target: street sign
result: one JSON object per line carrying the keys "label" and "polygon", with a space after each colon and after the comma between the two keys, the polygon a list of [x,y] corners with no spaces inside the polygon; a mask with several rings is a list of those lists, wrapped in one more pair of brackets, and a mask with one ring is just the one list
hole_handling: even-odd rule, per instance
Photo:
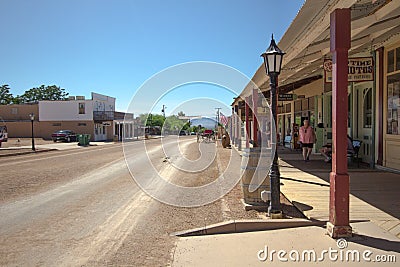
{"label": "street sign", "polygon": [[292,101],[293,99],[293,94],[279,94],[278,97],[278,101]]}
{"label": "street sign", "polygon": [[111,122],[102,122],[102,125],[105,126],[111,126]]}

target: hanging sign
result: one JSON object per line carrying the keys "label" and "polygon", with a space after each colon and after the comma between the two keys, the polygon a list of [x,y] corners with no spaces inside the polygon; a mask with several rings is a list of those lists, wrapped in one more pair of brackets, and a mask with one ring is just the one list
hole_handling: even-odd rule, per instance
{"label": "hanging sign", "polygon": [[[348,58],[348,82],[372,81],[373,81],[374,77],[374,72],[373,57],[361,57],[357,58]],[[325,77],[325,83],[332,83],[332,69],[333,65],[331,59],[326,59],[323,64]]]}
{"label": "hanging sign", "polygon": [[278,97],[278,101],[292,101],[294,98],[293,94],[279,94]]}

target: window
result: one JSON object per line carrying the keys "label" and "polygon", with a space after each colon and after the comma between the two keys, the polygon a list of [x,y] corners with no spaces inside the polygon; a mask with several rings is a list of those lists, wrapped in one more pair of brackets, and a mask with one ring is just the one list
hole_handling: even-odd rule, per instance
{"label": "window", "polygon": [[348,95],[348,126],[346,127],[351,128],[352,122],[352,100],[353,102],[352,95],[353,95],[350,90],[350,93]]}
{"label": "window", "polygon": [[387,125],[387,134],[391,134],[396,135],[400,134],[398,130],[399,123],[400,107],[400,73],[388,76],[387,92],[388,96],[388,102]]}
{"label": "window", "polygon": [[52,126],[61,126],[61,123],[53,123]]}
{"label": "window", "polygon": [[85,114],[85,103],[79,103],[79,114]]}
{"label": "window", "polygon": [[18,108],[12,108],[11,111],[12,116],[13,115],[17,115],[18,113]]}
{"label": "window", "polygon": [[367,88],[365,93],[365,91],[364,91],[363,116],[363,122],[364,128],[372,128],[372,88]]}
{"label": "window", "polygon": [[394,71],[394,50],[390,50],[391,51],[388,51],[387,68],[387,72],[389,73]]}
{"label": "window", "polygon": [[78,126],[87,126],[87,124],[85,123],[78,123]]}
{"label": "window", "polygon": [[387,52],[387,114],[387,134],[396,135],[400,135],[399,127],[400,115],[400,47],[392,49]]}
{"label": "window", "polygon": [[285,104],[285,111],[286,113],[290,113],[291,111],[291,103],[287,103],[289,104]]}
{"label": "window", "polygon": [[389,73],[393,72],[398,71],[400,70],[400,47],[388,51],[387,56],[387,72]]}
{"label": "window", "polygon": [[296,100],[294,103],[294,111],[297,112],[302,110],[302,106],[301,105],[302,101],[300,100]]}

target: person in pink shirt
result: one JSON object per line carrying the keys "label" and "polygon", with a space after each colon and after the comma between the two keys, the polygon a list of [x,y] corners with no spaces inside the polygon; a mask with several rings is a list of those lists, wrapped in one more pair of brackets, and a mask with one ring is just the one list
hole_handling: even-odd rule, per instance
{"label": "person in pink shirt", "polygon": [[302,146],[303,156],[304,161],[309,161],[309,157],[311,153],[314,144],[316,140],[314,129],[310,126],[309,127],[309,122],[308,120],[304,120],[304,124],[299,130],[299,140]]}

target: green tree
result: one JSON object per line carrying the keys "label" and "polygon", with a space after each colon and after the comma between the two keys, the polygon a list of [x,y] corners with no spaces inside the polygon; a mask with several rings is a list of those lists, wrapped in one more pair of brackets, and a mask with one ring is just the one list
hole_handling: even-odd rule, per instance
{"label": "green tree", "polygon": [[181,116],[185,116],[185,113],[183,111],[179,111],[181,112],[178,112],[178,116],[183,117]]}
{"label": "green tree", "polygon": [[168,117],[167,117],[164,124],[163,129],[164,131],[175,132],[173,131],[178,131],[182,129],[184,124],[184,121],[180,120],[178,117],[178,116],[173,115]]}
{"label": "green tree", "polygon": [[154,114],[140,114],[139,116],[142,124],[146,126],[158,126],[162,127],[164,123],[165,119],[163,116],[164,115]]}
{"label": "green tree", "polygon": [[9,85],[3,85],[1,86],[0,87],[0,105],[5,105],[13,103],[13,99],[15,98],[13,96],[10,92],[10,90]]}
{"label": "green tree", "polygon": [[22,104],[23,102],[23,100],[21,96],[20,95],[16,95],[18,96],[13,97],[12,102],[12,104]]}
{"label": "green tree", "polygon": [[28,103],[37,102],[43,100],[66,100],[69,94],[62,88],[58,86],[54,85],[48,86],[42,85],[39,87],[35,87],[26,91],[25,91],[23,95],[19,96],[21,102],[24,103]]}

